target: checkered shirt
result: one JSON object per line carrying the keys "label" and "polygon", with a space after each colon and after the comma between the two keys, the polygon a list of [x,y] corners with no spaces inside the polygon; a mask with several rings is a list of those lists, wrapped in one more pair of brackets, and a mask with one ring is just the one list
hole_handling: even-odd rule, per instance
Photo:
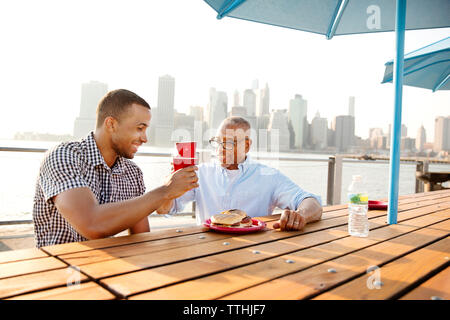
{"label": "checkered shirt", "polygon": [[113,167],[109,168],[105,162],[95,142],[93,132],[80,141],[63,143],[55,147],[47,152],[41,164],[36,184],[33,211],[34,232],[37,247],[88,240],[79,234],[76,230],[58,211],[52,198],[57,195],[67,190],[82,187],[89,187],[100,204],[122,201],[142,195],[145,191],[142,171],[135,163],[120,156]]}

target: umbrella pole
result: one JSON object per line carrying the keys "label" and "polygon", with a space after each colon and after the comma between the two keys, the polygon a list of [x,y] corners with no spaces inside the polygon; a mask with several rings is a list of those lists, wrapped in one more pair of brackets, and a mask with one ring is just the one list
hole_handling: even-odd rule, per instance
{"label": "umbrella pole", "polygon": [[389,187],[388,210],[388,215],[387,219],[389,224],[397,224],[399,181],[400,157],[401,120],[402,108],[403,68],[404,70],[404,48],[405,30],[406,8],[406,0],[396,0],[396,24],[395,28],[396,40],[396,54],[394,62],[394,79],[395,93],[393,127],[391,139],[390,160],[390,176]]}

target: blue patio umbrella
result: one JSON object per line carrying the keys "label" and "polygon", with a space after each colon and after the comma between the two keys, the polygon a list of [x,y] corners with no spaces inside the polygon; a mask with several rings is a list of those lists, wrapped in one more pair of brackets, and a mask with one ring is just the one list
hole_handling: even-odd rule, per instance
{"label": "blue patio umbrella", "polygon": [[404,56],[404,44],[405,30],[411,30],[450,27],[450,0],[324,0],[205,0],[217,13],[217,18],[231,17],[310,32],[326,35],[327,39],[331,39],[334,35],[341,35],[391,31],[396,31],[396,53],[394,63],[394,83],[395,87],[393,128],[391,140],[388,223],[394,225],[397,221],[400,158],[400,144],[403,78]]}
{"label": "blue patio umbrella", "polygon": [[[405,85],[423,88],[432,90],[433,92],[439,90],[450,90],[450,37],[446,38],[404,55],[404,71],[403,75],[404,79],[403,84]],[[382,83],[392,82],[393,78],[393,59],[385,64],[386,68]]]}

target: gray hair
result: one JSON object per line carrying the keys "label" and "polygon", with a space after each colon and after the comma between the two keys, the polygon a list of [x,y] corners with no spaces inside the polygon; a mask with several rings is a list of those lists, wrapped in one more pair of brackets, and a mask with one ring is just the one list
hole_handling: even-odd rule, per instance
{"label": "gray hair", "polygon": [[245,118],[237,116],[232,116],[223,120],[220,126],[222,128],[229,126],[235,126],[241,128],[245,131],[247,131],[251,129],[251,125],[250,124]]}

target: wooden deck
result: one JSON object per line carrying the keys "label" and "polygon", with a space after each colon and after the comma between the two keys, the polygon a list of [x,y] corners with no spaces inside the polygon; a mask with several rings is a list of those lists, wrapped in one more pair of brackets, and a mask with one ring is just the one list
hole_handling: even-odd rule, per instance
{"label": "wooden deck", "polygon": [[450,299],[450,293],[450,218],[450,189],[399,197],[398,225],[386,225],[386,211],[369,210],[370,233],[368,238],[350,237],[347,232],[347,205],[325,207],[321,221],[307,225],[304,230],[297,232],[283,232],[270,228],[279,216],[260,217],[268,224],[268,229],[254,234],[238,235],[214,233],[201,226],[167,230],[127,236],[0,253],[0,299],[149,299],[188,300],[231,299],[235,300],[270,299]]}

